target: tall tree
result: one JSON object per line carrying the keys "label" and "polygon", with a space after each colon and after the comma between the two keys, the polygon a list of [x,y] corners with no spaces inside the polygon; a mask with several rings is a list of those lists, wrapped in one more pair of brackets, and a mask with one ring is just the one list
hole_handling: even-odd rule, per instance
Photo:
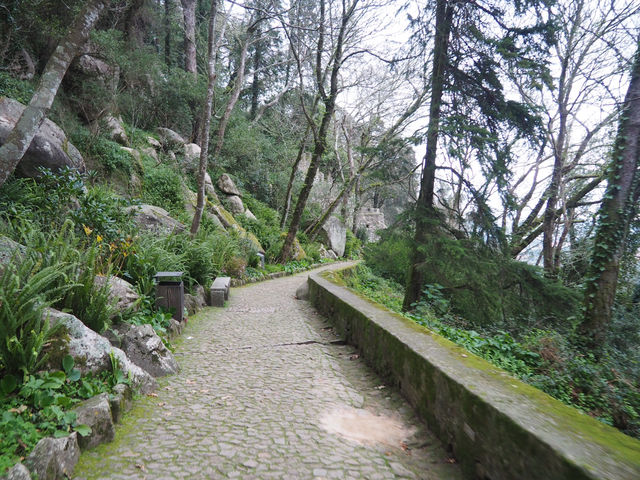
{"label": "tall tree", "polygon": [[611,320],[617,285],[621,258],[624,252],[625,240],[628,234],[631,221],[638,212],[637,206],[640,195],[640,37],[632,67],[630,83],[621,110],[619,127],[608,171],[606,192],[599,210],[599,219],[585,294],[585,313],[579,328],[587,348],[598,352],[604,341],[607,327]]}
{"label": "tall tree", "polygon": [[[345,41],[358,4],[360,0],[343,1],[334,45],[329,52],[325,50],[331,32],[327,32],[329,16],[327,10],[327,0],[320,0],[319,8],[320,12],[318,36],[315,55],[315,86],[318,92],[318,96],[324,108],[319,115],[319,126],[316,119],[307,115],[307,120],[311,127],[313,138],[313,148],[310,164],[292,216],[288,231],[279,256],[280,261],[284,263],[291,258],[292,249],[304,210],[319,167],[320,161],[327,147],[327,138],[330,124],[332,120],[339,91],[339,73],[344,61],[344,55]],[[325,68],[324,63],[327,52],[329,56],[329,61]],[[302,67],[298,59],[298,70]],[[327,90],[327,75],[329,85]]]}
{"label": "tall tree", "polygon": [[0,148],[0,186],[2,186],[13,172],[29,147],[34,137],[48,113],[55,98],[61,82],[69,66],[87,40],[91,31],[109,0],[89,0],[70,27],[67,35],[59,44],[47,63],[36,90],[29,104],[25,109],[4,144]]}
{"label": "tall tree", "polygon": [[445,71],[451,30],[455,8],[454,3],[446,0],[437,0],[436,4],[433,61],[431,80],[431,95],[430,100],[426,150],[422,165],[422,171],[419,196],[415,207],[416,223],[415,244],[403,305],[404,310],[408,309],[419,299],[423,285],[421,267],[425,257],[418,246],[425,243],[426,238],[437,216],[434,206],[434,191],[436,167],[436,157],[440,128],[440,118],[443,92],[445,83]]}
{"label": "tall tree", "polygon": [[208,30],[208,62],[207,66],[208,80],[207,94],[205,104],[203,110],[201,123],[202,127],[201,140],[201,149],[199,161],[197,202],[190,230],[191,235],[195,236],[199,228],[204,209],[205,201],[205,177],[208,160],[209,138],[210,127],[217,75],[216,68],[216,50],[217,46],[215,30],[218,8],[218,0],[212,0],[211,7]]}

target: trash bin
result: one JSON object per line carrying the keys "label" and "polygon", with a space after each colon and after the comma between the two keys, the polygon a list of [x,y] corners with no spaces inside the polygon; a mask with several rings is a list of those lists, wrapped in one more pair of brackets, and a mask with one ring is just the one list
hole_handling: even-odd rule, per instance
{"label": "trash bin", "polygon": [[182,278],[183,272],[158,272],[154,277],[156,284],[156,306],[172,311],[172,317],[179,322],[183,322],[184,300],[184,288]]}

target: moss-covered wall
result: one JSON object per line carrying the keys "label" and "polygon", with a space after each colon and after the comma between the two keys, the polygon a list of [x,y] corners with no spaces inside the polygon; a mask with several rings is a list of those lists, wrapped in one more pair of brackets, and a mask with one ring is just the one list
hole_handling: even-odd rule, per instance
{"label": "moss-covered wall", "polygon": [[498,480],[505,479],[610,479],[623,480],[640,479],[640,442],[625,435],[563,404],[433,333],[356,295],[314,273],[309,279],[310,298],[314,305],[331,320],[348,342],[358,347],[362,356],[376,371],[398,387],[417,412],[446,445],[450,447],[469,478]]}

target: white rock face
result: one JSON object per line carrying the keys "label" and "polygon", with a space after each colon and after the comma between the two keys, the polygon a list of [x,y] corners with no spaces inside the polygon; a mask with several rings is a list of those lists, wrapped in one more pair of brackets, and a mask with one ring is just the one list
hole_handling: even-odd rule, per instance
{"label": "white rock face", "polygon": [[346,243],[346,226],[337,218],[332,216],[327,220],[322,228],[325,235],[329,247],[341,258],[344,254]]}
{"label": "white rock face", "polygon": [[116,142],[124,146],[129,146],[129,141],[128,137],[124,128],[124,123],[121,116],[114,116],[110,114],[103,118],[110,138]]}
{"label": "white rock face", "polygon": [[76,365],[83,373],[90,372],[96,373],[106,370],[111,370],[110,352],[118,359],[121,370],[131,376],[134,388],[139,388],[142,393],[149,393],[157,388],[157,383],[154,378],[131,361],[123,351],[112,346],[108,340],[90,329],[74,316],[50,308],[45,311],[51,326],[62,324],[69,338],[65,346],[69,353],[75,360]]}
{"label": "white rock face", "polygon": [[189,143],[184,145],[184,152],[185,164],[188,170],[197,170],[199,165],[199,160],[201,152],[201,147],[194,143]]}

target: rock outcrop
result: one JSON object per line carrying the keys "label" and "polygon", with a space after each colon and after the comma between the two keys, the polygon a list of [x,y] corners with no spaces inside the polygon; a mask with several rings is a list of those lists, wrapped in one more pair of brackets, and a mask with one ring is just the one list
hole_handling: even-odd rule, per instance
{"label": "rock outcrop", "polygon": [[231,195],[240,196],[241,194],[233,181],[228,174],[222,174],[218,180],[217,185],[220,191],[226,195]]}
{"label": "rock outcrop", "polygon": [[79,459],[80,453],[77,434],[75,432],[68,436],[60,438],[52,438],[48,437],[40,440],[25,460],[24,464],[35,478],[39,480],[56,480],[64,478],[71,478],[75,467]]}
{"label": "rock outcrop", "polygon": [[67,354],[75,358],[75,365],[84,373],[91,372],[96,373],[112,369],[110,353],[116,358],[122,371],[131,376],[133,387],[139,389],[143,393],[149,393],[157,388],[157,383],[153,377],[130,360],[123,351],[112,346],[108,340],[87,327],[75,316],[52,309],[47,309],[45,313],[51,326],[62,324],[62,331],[51,344],[48,351],[51,357],[60,358]]}
{"label": "rock outcrop", "polygon": [[[84,173],[86,168],[83,157],[74,145],[70,143],[61,128],[53,122],[47,119],[42,124],[24,156],[17,166],[15,173],[20,176],[35,177],[39,174],[38,169],[42,167],[57,171],[65,167]],[[6,97],[0,97],[0,145],[2,145],[14,127],[25,108],[20,102]]]}
{"label": "rock outcrop", "polygon": [[157,132],[161,142],[164,149],[168,151],[172,151],[175,153],[182,153],[187,142],[181,135],[174,131],[167,128],[159,127],[155,130]]}
{"label": "rock outcrop", "polygon": [[159,377],[177,373],[179,370],[179,366],[172,353],[166,347],[151,325],[146,324],[144,325],[130,325],[125,331],[121,332],[121,341],[122,349],[129,359],[135,364],[153,377]]}
{"label": "rock outcrop", "polygon": [[2,271],[3,267],[9,263],[15,256],[19,257],[23,257],[26,252],[26,247],[18,243],[3,235],[0,235],[0,272]]}
{"label": "rock outcrop", "polygon": [[133,219],[137,224],[140,229],[155,232],[169,234],[175,231],[180,232],[185,231],[185,226],[177,220],[170,217],[167,211],[157,206],[144,204],[131,206],[125,209],[126,212],[133,212]]}
{"label": "rock outcrop", "polygon": [[322,235],[324,238],[326,244],[341,258],[344,254],[346,243],[346,227],[338,218],[331,216],[325,223],[322,228]]}

